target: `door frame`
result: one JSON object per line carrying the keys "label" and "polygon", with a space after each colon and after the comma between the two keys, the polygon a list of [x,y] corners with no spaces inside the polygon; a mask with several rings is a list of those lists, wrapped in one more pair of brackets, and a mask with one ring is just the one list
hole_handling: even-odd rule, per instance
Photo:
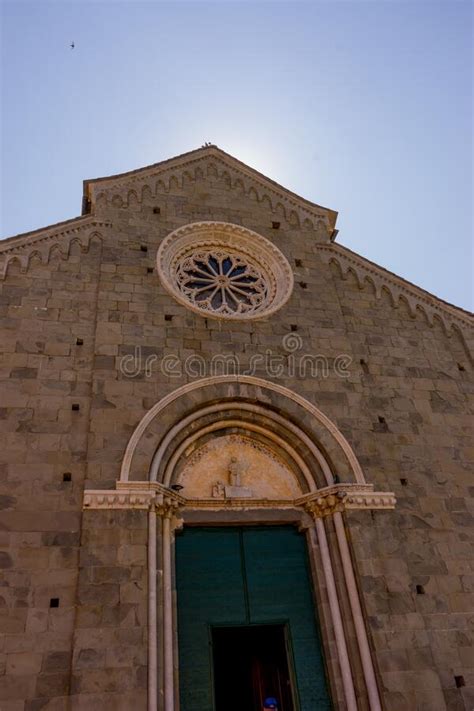
{"label": "door frame", "polygon": [[[171,530],[172,534],[170,544],[172,548],[172,583],[174,646],[174,666],[173,670],[174,698],[173,711],[180,711],[179,651],[178,632],[178,605],[176,583],[175,537],[184,527],[197,528],[218,528],[235,526],[235,528],[254,528],[291,525],[304,535],[308,570],[308,578],[312,599],[316,627],[320,641],[324,671],[331,703],[335,709],[341,707],[338,700],[342,691],[342,682],[339,669],[339,658],[330,652],[329,641],[337,646],[337,642],[331,634],[333,622],[332,613],[327,614],[328,600],[324,600],[325,576],[320,576],[324,565],[320,555],[320,548],[316,533],[313,519],[302,509],[294,507],[289,509],[276,509],[271,507],[260,509],[258,513],[246,510],[233,510],[231,524],[225,512],[189,508],[185,507],[179,513],[179,518],[175,518]],[[297,690],[294,662],[292,657],[292,688]],[[166,705],[158,706],[159,711],[168,711]],[[348,711],[357,711],[357,706],[347,706]],[[332,603],[339,610],[338,596]],[[300,701],[298,696],[296,709],[300,709]]]}

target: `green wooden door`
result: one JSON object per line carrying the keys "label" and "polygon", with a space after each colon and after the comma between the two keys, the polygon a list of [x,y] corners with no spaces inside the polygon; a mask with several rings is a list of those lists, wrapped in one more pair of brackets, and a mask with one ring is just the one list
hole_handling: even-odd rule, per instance
{"label": "green wooden door", "polygon": [[213,693],[211,631],[213,626],[272,624],[286,624],[292,644],[293,663],[300,711],[325,711],[331,708],[326,682],[320,642],[315,622],[315,614],[309,578],[305,538],[293,527],[279,527],[237,528],[186,528],[176,539],[180,692],[180,711],[213,711]]}

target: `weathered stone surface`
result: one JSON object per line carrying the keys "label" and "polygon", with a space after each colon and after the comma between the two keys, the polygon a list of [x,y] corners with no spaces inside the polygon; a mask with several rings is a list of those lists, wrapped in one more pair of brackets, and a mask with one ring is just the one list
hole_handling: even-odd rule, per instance
{"label": "weathered stone surface", "polygon": [[[283,373],[275,374],[259,359],[254,374],[279,383],[310,400],[343,431],[375,489],[394,491],[399,501],[395,512],[351,512],[345,517],[385,711],[471,709],[474,705],[474,670],[472,624],[474,605],[473,521],[472,372],[464,337],[455,327],[448,336],[437,316],[431,326],[419,308],[412,314],[403,298],[395,306],[388,292],[374,287],[322,258],[321,244],[329,244],[328,236],[276,211],[276,204],[228,185],[226,177],[206,175],[171,187],[156,186],[136,200],[111,194],[94,205],[96,219],[113,227],[88,226],[44,242],[54,247],[43,262],[33,260],[22,272],[12,264],[0,286],[0,347],[2,351],[0,407],[0,566],[2,570],[0,621],[5,658],[0,666],[0,705],[3,711],[131,711],[146,710],[147,616],[147,511],[81,511],[83,488],[114,488],[130,434],[150,407],[182,384],[209,375],[213,356],[237,356],[243,370],[268,351],[284,359]],[[162,239],[174,229],[200,219],[237,223],[260,233],[280,249],[293,267],[296,285],[288,303],[272,318],[251,322],[217,322],[186,310],[161,288],[153,261]],[[194,394],[164,412],[134,463],[136,478],[146,478],[157,440],[175,421],[199,405],[199,395]],[[309,356],[303,374],[290,372],[283,339],[296,326],[302,347],[293,354]],[[321,371],[320,354],[332,365],[339,354],[349,355],[348,378]],[[294,419],[333,458],[331,444],[307,416]],[[281,409],[278,396],[248,391],[248,399]],[[168,375],[161,366],[164,356],[175,356],[179,372]],[[232,391],[208,388],[210,403],[232,396]],[[183,362],[198,355],[200,359],[195,374],[183,371]],[[34,233],[21,254],[35,251]],[[340,480],[349,474],[348,464],[341,461]],[[453,677],[463,675],[465,685],[457,688]],[[275,218],[282,223],[279,231],[271,228]],[[59,608],[50,607],[51,599],[59,599]]]}

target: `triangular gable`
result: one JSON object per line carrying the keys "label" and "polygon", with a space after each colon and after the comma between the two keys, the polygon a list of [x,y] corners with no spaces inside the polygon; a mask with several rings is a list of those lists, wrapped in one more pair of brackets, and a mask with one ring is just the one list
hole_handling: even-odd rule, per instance
{"label": "triangular gable", "polygon": [[94,212],[95,205],[101,196],[106,196],[111,203],[114,199],[126,205],[130,199],[139,201],[143,190],[148,190],[153,194],[162,191],[168,191],[173,184],[180,186],[187,179],[191,180],[208,175],[218,175],[229,182],[229,187],[240,190],[246,195],[268,205],[271,211],[283,214],[287,221],[298,226],[305,226],[305,220],[309,228],[317,228],[319,221],[323,222],[329,238],[334,238],[336,233],[335,226],[338,212],[313,203],[299,196],[215,146],[210,145],[149,166],[121,174],[84,181],[83,213]]}
{"label": "triangular gable", "polygon": [[[220,175],[227,175],[232,185],[239,185],[248,196],[254,190],[257,200],[268,201],[269,209],[283,210],[286,218],[291,222],[292,215],[303,228],[307,219],[317,229],[322,220],[324,227],[324,233],[333,240],[337,231],[334,227],[338,214],[298,196],[215,146],[207,146],[147,167],[117,175],[84,181],[84,212],[83,216],[0,241],[0,279],[5,277],[9,264],[17,263],[24,272],[35,258],[45,265],[55,251],[65,260],[73,244],[77,243],[83,251],[88,251],[91,240],[104,238],[106,232],[112,226],[109,221],[100,219],[95,213],[95,202],[105,190],[127,202],[130,198],[130,192],[136,194],[154,184],[155,189],[160,180],[167,189],[172,181],[185,180],[186,174],[204,177],[209,170],[218,170]],[[473,322],[471,313],[448,303],[346,248],[333,243],[327,238],[314,245],[324,262],[337,262],[344,278],[350,271],[355,275],[362,289],[367,281],[375,288],[376,295],[380,296],[383,287],[392,295],[394,307],[402,300],[407,304],[413,316],[421,309],[432,325],[437,317],[443,324],[448,333],[453,325],[463,330]]]}

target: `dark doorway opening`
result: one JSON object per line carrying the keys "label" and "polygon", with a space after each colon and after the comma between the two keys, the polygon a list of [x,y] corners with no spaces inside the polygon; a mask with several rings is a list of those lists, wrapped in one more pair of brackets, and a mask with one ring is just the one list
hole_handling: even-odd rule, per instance
{"label": "dark doorway opening", "polygon": [[251,626],[217,627],[212,628],[214,679],[215,711],[262,711],[264,700],[269,697],[275,697],[278,702],[278,711],[297,711],[293,699],[288,644],[285,625],[253,625]]}

